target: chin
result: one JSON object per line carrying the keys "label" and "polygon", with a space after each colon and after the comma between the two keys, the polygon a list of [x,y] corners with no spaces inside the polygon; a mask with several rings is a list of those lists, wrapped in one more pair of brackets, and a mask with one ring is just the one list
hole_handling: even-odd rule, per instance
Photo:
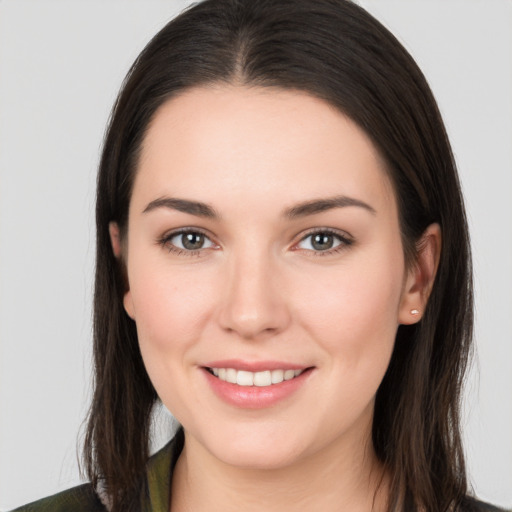
{"label": "chin", "polygon": [[304,449],[308,443],[302,439],[295,439],[290,435],[289,429],[265,429],[260,427],[255,429],[248,428],[224,430],[221,435],[216,435],[204,440],[203,445],[214,457],[228,465],[246,469],[263,470],[278,469],[291,465],[304,455]]}
{"label": "chin", "polygon": [[289,450],[277,449],[275,446],[268,444],[264,445],[241,446],[225,451],[212,454],[220,459],[225,464],[239,468],[257,470],[275,470],[287,467],[294,464],[300,457],[301,454],[296,450]]}

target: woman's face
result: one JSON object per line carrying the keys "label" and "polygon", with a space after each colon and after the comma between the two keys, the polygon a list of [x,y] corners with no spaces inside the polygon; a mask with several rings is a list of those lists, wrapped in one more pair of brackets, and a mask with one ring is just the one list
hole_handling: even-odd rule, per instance
{"label": "woman's face", "polygon": [[270,89],[220,86],[192,89],[164,104],[157,112],[145,139],[130,206],[127,239],[124,244],[129,288],[124,298],[125,311],[135,320],[143,359],[150,377],[163,403],[184,426],[188,443],[229,464],[259,468],[280,467],[333,448],[348,456],[370,436],[375,394],[388,365],[399,323],[410,323],[410,278],[405,269],[395,197],[381,160],[370,140],[354,123],[326,103],[304,93]]}

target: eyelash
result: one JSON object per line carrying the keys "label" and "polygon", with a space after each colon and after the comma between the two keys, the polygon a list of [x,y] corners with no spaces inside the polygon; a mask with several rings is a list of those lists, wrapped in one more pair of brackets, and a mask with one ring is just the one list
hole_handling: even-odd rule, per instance
{"label": "eyelash", "polygon": [[202,235],[206,239],[210,241],[215,247],[216,245],[207,234],[203,231],[197,228],[188,228],[182,229],[166,234],[157,241],[160,245],[168,250],[168,252],[176,254],[178,256],[186,256],[191,257],[196,256],[200,256],[202,251],[209,248],[202,248],[194,250],[189,250],[180,248],[171,243],[171,240],[176,237],[189,234]]}
{"label": "eyelash", "polygon": [[315,257],[322,257],[335,255],[349,248],[354,242],[353,238],[349,236],[346,232],[342,232],[331,228],[314,228],[305,234],[294,246],[295,247],[302,242],[315,235],[330,235],[337,239],[341,243],[332,249],[313,251],[315,250],[295,248],[298,251],[306,251]]}
{"label": "eyelash", "polygon": [[[311,230],[301,237],[299,241],[294,244],[291,250],[300,251],[305,251],[315,257],[319,256],[323,257],[336,254],[346,249],[352,245],[354,241],[347,233],[338,231],[331,228],[316,228]],[[189,257],[200,256],[203,251],[211,247],[204,247],[199,249],[193,250],[182,249],[171,243],[171,240],[176,237],[189,234],[201,235],[205,237],[215,248],[218,247],[205,232],[197,228],[187,228],[174,231],[165,235],[158,240],[158,244],[167,249],[170,253],[174,253],[178,256],[185,256]],[[314,251],[316,250],[297,248],[298,245],[314,235],[327,235],[332,236],[337,239],[340,243],[332,249]]]}

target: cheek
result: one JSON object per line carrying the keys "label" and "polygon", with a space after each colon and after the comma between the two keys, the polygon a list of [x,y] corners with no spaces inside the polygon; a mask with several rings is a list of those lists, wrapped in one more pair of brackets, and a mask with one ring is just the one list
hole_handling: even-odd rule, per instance
{"label": "cheek", "polygon": [[140,346],[143,353],[160,353],[178,351],[195,342],[200,334],[212,305],[212,286],[200,270],[187,271],[160,264],[144,264],[141,270],[136,268],[136,261],[134,267],[133,278],[129,280]]}
{"label": "cheek", "polygon": [[307,292],[298,295],[299,315],[304,326],[324,349],[331,354],[341,356],[333,362],[345,365],[357,365],[388,359],[393,347],[398,323],[398,310],[401,296],[402,265],[390,258],[379,259],[379,264],[366,264],[363,257],[353,264],[338,268],[324,275],[312,275],[302,286]]}
{"label": "cheek", "polygon": [[194,347],[200,338],[207,322],[206,318],[212,306],[212,294],[207,290],[211,289],[201,272],[188,272],[160,265],[149,265],[145,263],[140,272],[135,269],[130,285],[140,350],[148,374],[158,395],[167,408],[175,414],[188,409],[186,396],[190,396],[190,374],[194,369],[192,357]]}

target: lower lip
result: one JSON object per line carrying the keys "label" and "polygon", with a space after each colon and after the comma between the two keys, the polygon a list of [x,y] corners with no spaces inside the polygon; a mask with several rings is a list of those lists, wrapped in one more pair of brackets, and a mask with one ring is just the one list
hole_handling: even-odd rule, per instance
{"label": "lower lip", "polygon": [[248,409],[260,409],[270,407],[277,404],[289,397],[299,389],[306,381],[311,374],[312,368],[306,369],[298,376],[286,381],[268,386],[242,386],[224,381],[216,377],[203,367],[202,369],[208,382],[217,396],[229,404],[238,407]]}

